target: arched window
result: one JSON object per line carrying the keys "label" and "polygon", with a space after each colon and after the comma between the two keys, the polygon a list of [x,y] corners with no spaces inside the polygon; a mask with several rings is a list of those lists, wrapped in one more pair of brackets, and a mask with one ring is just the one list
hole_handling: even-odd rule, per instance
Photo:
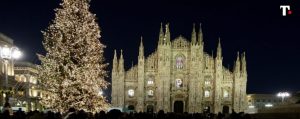
{"label": "arched window", "polygon": [[176,59],[176,68],[178,69],[182,69],[184,66],[184,58],[182,56],[178,56]]}
{"label": "arched window", "polygon": [[155,82],[151,79],[150,78],[147,82],[147,85],[153,85],[154,83]]}
{"label": "arched window", "polygon": [[210,97],[210,91],[206,90],[205,89],[204,96],[205,97],[207,97],[205,98]]}
{"label": "arched window", "polygon": [[19,82],[21,82],[21,79],[19,75],[15,75],[15,80]]}
{"label": "arched window", "polygon": [[223,96],[224,98],[228,98],[229,97],[229,93],[228,90],[224,90],[223,92]]}
{"label": "arched window", "polygon": [[183,85],[183,81],[180,79],[176,79],[175,81],[175,85],[177,88],[181,88]]}
{"label": "arched window", "polygon": [[148,96],[151,97],[154,95],[154,91],[152,90],[148,90]]}
{"label": "arched window", "polygon": [[27,82],[26,77],[23,75],[19,76],[21,77],[21,81],[23,82]]}
{"label": "arched window", "polygon": [[134,90],[133,89],[129,89],[128,91],[128,95],[129,97],[133,97],[134,95]]}
{"label": "arched window", "polygon": [[37,79],[34,77],[30,77],[30,83],[37,84]]}
{"label": "arched window", "polygon": [[208,86],[212,83],[208,80],[205,80],[205,85]]}

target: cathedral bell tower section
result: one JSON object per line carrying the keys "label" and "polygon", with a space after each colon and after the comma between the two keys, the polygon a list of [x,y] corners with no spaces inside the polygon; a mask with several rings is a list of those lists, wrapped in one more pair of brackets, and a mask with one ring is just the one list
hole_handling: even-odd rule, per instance
{"label": "cathedral bell tower section", "polygon": [[247,106],[246,88],[247,82],[247,75],[246,62],[246,58],[245,54],[246,56],[245,51],[242,55],[241,62],[241,99],[240,97],[241,102],[240,107],[240,111],[242,111],[246,110]]}
{"label": "cathedral bell tower section", "polygon": [[200,103],[201,98],[201,94],[200,81],[202,79],[200,74],[202,71],[201,67],[202,63],[200,60],[202,59],[203,53],[201,50],[203,50],[202,47],[202,35],[201,24],[200,27],[198,41],[197,40],[195,26],[195,24],[193,24],[193,28],[191,36],[190,56],[190,68],[189,79],[188,96],[189,94],[188,101],[188,111],[191,112],[197,112],[200,110],[198,109],[201,105],[201,101]]}
{"label": "cathedral bell tower section", "polygon": [[121,49],[121,53],[119,61],[118,72],[119,70],[118,78],[119,82],[118,80],[118,87],[116,87],[118,90],[118,100],[119,98],[118,102],[118,106],[124,107],[125,105],[124,106],[125,98],[125,93],[124,91],[125,87],[124,89],[125,85],[124,82],[125,76],[124,61],[123,56],[123,52]]}
{"label": "cathedral bell tower section", "polygon": [[219,40],[217,51],[217,55],[215,59],[215,76],[214,89],[215,87],[214,92],[214,101],[213,99],[214,106],[213,110],[215,110],[212,112],[216,113],[221,112],[221,101],[222,93],[221,88],[222,84],[221,84],[223,80],[223,66],[222,61],[223,61],[221,45],[220,41],[220,37]]}
{"label": "cathedral bell tower section", "polygon": [[141,40],[139,48],[138,65],[138,89],[137,93],[138,91],[137,100],[137,112],[143,112],[144,110],[144,97],[145,99],[144,95],[145,91],[144,91],[145,72],[145,64],[144,51],[143,40],[141,36]]}
{"label": "cathedral bell tower section", "polygon": [[173,111],[171,110],[170,109],[171,106],[170,101],[171,103],[170,96],[170,84],[171,62],[171,44],[170,37],[169,24],[166,24],[165,33],[163,31],[162,24],[161,26],[159,38],[158,49],[158,57],[157,80],[157,95],[157,111],[159,110],[163,110],[167,112]]}
{"label": "cathedral bell tower section", "polygon": [[240,110],[240,103],[241,87],[241,79],[240,75],[241,77],[240,72],[241,67],[240,64],[240,56],[238,51],[237,56],[237,57],[234,68],[234,75],[233,90],[234,90],[233,93],[234,96],[232,97],[233,99],[233,107],[234,111],[239,112]]}
{"label": "cathedral bell tower section", "polygon": [[204,82],[204,62],[205,64],[204,57],[204,47],[203,36],[202,27],[200,23],[200,27],[198,33],[198,41],[199,49],[196,50],[200,53],[196,52],[196,62],[198,62],[198,68],[196,73],[197,77],[195,81],[195,101],[196,99],[195,105],[196,105],[194,109],[195,112],[202,112],[203,110],[202,111],[203,105],[202,107],[203,91],[203,87],[202,89]]}
{"label": "cathedral bell tower section", "polygon": [[113,96],[112,101],[112,105],[114,106],[118,106],[118,98],[119,100],[118,95],[118,62],[116,50],[114,50],[113,66],[112,71],[112,98]]}

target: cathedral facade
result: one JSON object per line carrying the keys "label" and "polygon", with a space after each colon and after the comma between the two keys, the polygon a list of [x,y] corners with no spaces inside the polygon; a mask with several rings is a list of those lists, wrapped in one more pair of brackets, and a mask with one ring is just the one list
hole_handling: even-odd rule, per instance
{"label": "cathedral facade", "polygon": [[194,25],[190,41],[181,36],[180,36],[171,41],[169,26],[167,23],[164,31],[161,25],[158,44],[156,51],[151,54],[147,57],[144,56],[144,48],[142,39],[139,48],[138,63],[125,72],[123,54],[122,49],[119,59],[115,50],[114,54],[112,74],[112,106],[117,107],[125,107],[131,109],[133,109],[138,112],[143,111],[152,111],[156,112],[160,110],[167,112],[203,112],[203,110],[209,111],[215,113],[222,112],[229,113],[232,109],[237,112],[244,111],[247,105],[246,98],[246,91],[247,75],[245,53],[238,54],[232,71],[224,67],[222,63],[223,60],[220,39],[217,48],[216,56],[210,55],[203,50],[204,46],[202,29],[201,26],[197,34]]}

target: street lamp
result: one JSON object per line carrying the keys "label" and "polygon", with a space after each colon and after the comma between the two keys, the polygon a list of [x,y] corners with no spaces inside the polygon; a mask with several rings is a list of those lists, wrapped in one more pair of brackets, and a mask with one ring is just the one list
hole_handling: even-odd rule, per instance
{"label": "street lamp", "polygon": [[282,98],[282,102],[284,102],[284,98],[287,97],[289,97],[291,95],[287,92],[279,92],[277,95],[277,96]]}
{"label": "street lamp", "polygon": [[5,94],[5,102],[8,102],[9,101],[8,88],[8,66],[9,60],[12,60],[20,58],[22,56],[22,52],[16,47],[12,46],[14,47],[8,47],[7,45],[3,45],[5,46],[0,47],[0,56],[4,63],[5,69],[4,67],[5,73],[5,83],[3,83],[3,88],[5,91],[3,95]]}

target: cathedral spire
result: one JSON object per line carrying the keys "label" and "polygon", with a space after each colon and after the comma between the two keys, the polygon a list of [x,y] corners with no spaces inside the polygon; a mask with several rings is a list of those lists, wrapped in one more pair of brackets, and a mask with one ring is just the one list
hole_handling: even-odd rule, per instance
{"label": "cathedral spire", "polygon": [[123,60],[123,50],[121,48],[120,60]]}
{"label": "cathedral spire", "polygon": [[164,39],[166,44],[170,44],[170,34],[169,27],[169,23],[167,23],[165,27],[166,27],[165,30],[165,39]]}
{"label": "cathedral spire", "polygon": [[217,57],[220,58],[222,57],[222,51],[220,38],[219,36],[218,46],[217,51]]}
{"label": "cathedral spire", "polygon": [[143,37],[141,35],[141,39],[139,49],[139,58],[143,58],[144,56],[144,50],[143,41]]}
{"label": "cathedral spire", "polygon": [[131,67],[132,69],[134,65],[133,64],[133,60],[132,62]]}
{"label": "cathedral spire", "polygon": [[162,22],[160,26],[159,40],[159,44],[161,44],[165,41],[163,41],[164,39],[164,35]]}
{"label": "cathedral spire", "polygon": [[242,68],[241,69],[243,73],[246,73],[247,72],[246,65],[246,55],[245,57],[246,53],[244,51],[242,55],[241,62]]}
{"label": "cathedral spire", "polygon": [[118,62],[116,50],[114,50],[113,64],[113,71],[117,71],[118,66]]}
{"label": "cathedral spire", "polygon": [[165,33],[163,31],[163,25],[161,21],[160,28],[160,34],[161,34]]}
{"label": "cathedral spire", "polygon": [[201,44],[203,43],[203,35],[202,28],[202,24],[200,22],[200,26],[198,36],[198,43]]}
{"label": "cathedral spire", "polygon": [[194,45],[198,42],[196,42],[196,37],[195,24],[193,24],[192,37],[191,35],[192,45]]}
{"label": "cathedral spire", "polygon": [[115,48],[114,50],[114,55],[113,60],[117,60],[117,54]]}
{"label": "cathedral spire", "polygon": [[240,72],[240,56],[238,51],[237,54],[237,58],[235,62],[234,72]]}
{"label": "cathedral spire", "polygon": [[119,67],[119,72],[123,72],[124,70],[124,63],[123,54],[123,50],[121,49],[120,59],[119,60],[119,64],[118,69]]}

